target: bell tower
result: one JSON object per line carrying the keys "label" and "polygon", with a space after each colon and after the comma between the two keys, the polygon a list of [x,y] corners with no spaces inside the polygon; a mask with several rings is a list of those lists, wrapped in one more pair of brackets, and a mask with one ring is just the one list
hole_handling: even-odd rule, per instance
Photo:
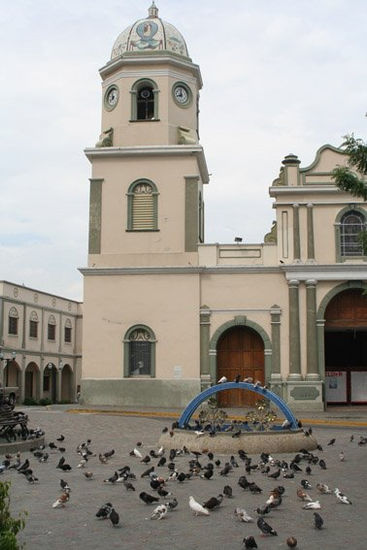
{"label": "bell tower", "polygon": [[184,38],[176,28],[159,17],[158,9],[153,1],[148,11],[148,16],[135,22],[120,34],[113,45],[111,58],[100,70],[102,81],[102,111],[100,136],[95,146],[86,149],[85,153],[92,165],[92,177],[90,181],[89,266],[106,268],[149,266],[174,266],[197,265],[197,245],[204,240],[203,186],[209,179],[203,148],[199,143],[198,127],[199,97],[202,81],[199,66],[191,61]]}

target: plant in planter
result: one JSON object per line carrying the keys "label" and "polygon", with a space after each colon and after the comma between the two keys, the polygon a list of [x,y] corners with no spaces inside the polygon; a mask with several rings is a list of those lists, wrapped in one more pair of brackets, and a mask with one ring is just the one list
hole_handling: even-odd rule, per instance
{"label": "plant in planter", "polygon": [[271,409],[270,405],[270,401],[267,399],[261,399],[256,401],[255,405],[255,409],[251,411],[246,415],[246,419],[249,424],[252,424],[253,429],[260,431],[269,430],[270,426],[277,418],[276,413]]}
{"label": "plant in planter", "polygon": [[198,414],[200,424],[204,426],[209,424],[212,430],[216,430],[223,425],[226,420],[228,416],[224,410],[218,408],[218,402],[214,397],[210,397],[201,407]]}

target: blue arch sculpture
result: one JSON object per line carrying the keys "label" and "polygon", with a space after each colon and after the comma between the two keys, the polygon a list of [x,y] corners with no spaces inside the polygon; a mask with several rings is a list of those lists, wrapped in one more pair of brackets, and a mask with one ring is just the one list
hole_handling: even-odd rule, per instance
{"label": "blue arch sculpture", "polygon": [[201,404],[208,398],[220,391],[235,389],[242,389],[254,392],[268,399],[276,405],[281,411],[289,422],[289,429],[298,430],[298,422],[292,412],[283,400],[273,392],[260,386],[246,382],[227,382],[215,385],[205,390],[198,395],[188,404],[178,420],[178,428],[185,428],[188,424],[191,417],[200,404]]}

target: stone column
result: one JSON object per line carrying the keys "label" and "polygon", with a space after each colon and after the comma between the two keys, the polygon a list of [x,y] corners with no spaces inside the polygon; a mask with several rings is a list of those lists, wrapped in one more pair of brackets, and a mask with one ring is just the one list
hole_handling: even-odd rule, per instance
{"label": "stone column", "polygon": [[280,347],[280,320],[281,310],[278,305],[273,305],[270,310],[271,320],[272,349],[272,365],[271,380],[281,380],[281,370]]}
{"label": "stone column", "polygon": [[62,381],[62,370],[59,368],[57,368],[56,371],[56,401],[59,402],[61,401],[61,395],[62,385],[61,387]]}
{"label": "stone column", "polygon": [[20,403],[23,403],[25,398],[25,371],[26,367],[25,362],[25,356],[23,356],[22,359],[20,373],[20,382],[19,386],[20,396]]}
{"label": "stone column", "polygon": [[313,204],[309,203],[307,206],[307,260],[311,262],[311,263],[315,260],[314,239],[313,213]]}
{"label": "stone column", "polygon": [[293,203],[293,257],[294,261],[300,261],[301,256],[300,253],[300,239],[299,216],[299,204],[295,203],[294,205]]}
{"label": "stone column", "polygon": [[318,353],[318,369],[319,375],[323,381],[325,377],[325,363],[324,340],[324,335],[325,319],[317,319],[317,331]]}
{"label": "stone column", "polygon": [[44,359],[42,356],[40,362],[39,376],[38,385],[39,383],[38,390],[38,398],[39,400],[43,398],[43,385],[44,365]]}
{"label": "stone column", "polygon": [[307,320],[307,372],[306,379],[311,380],[318,380],[319,378],[317,359],[317,339],[316,316],[316,288],[317,280],[310,279],[306,281],[306,298]]}
{"label": "stone column", "polygon": [[295,279],[289,280],[289,357],[289,372],[288,379],[293,380],[300,380],[301,378],[300,340],[300,332],[299,309],[299,281]]}
{"label": "stone column", "polygon": [[202,306],[200,313],[200,366],[201,388],[202,390],[210,386],[211,379],[210,374],[209,348],[210,334],[210,309],[206,306]]}

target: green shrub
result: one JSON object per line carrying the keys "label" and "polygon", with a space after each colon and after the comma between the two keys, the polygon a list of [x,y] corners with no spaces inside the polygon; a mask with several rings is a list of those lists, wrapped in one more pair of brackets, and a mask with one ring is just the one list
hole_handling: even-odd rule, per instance
{"label": "green shrub", "polygon": [[48,398],[42,398],[41,400],[40,398],[39,405],[43,406],[46,406],[52,404],[52,401]]}
{"label": "green shrub", "polygon": [[24,546],[17,543],[17,535],[20,530],[24,529],[25,525],[25,519],[26,511],[19,515],[18,520],[12,517],[9,510],[10,504],[10,495],[9,497],[10,482],[6,481],[7,482],[0,482],[0,550],[19,550]]}
{"label": "green shrub", "polygon": [[25,398],[23,404],[27,406],[33,406],[38,405],[38,401],[31,397],[27,397],[29,398]]}

